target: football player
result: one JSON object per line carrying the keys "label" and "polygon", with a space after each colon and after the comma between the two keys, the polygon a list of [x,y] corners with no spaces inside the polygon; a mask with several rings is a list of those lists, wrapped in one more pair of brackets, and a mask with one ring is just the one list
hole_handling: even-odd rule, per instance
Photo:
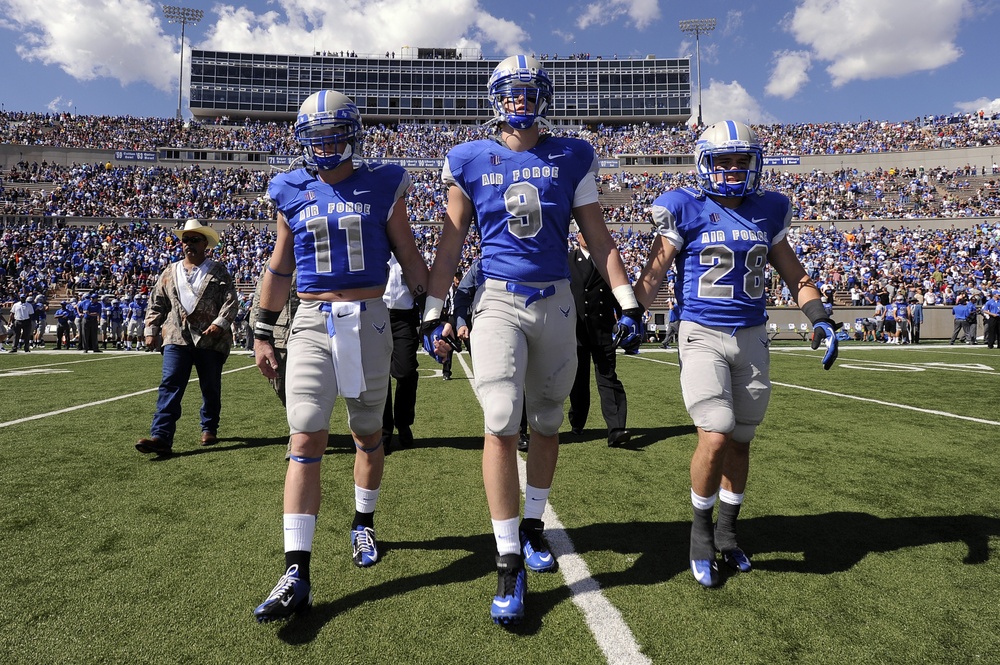
{"label": "football player", "polygon": [[[765,413],[771,392],[764,271],[768,262],[778,271],[801,309],[813,324],[812,348],[827,344],[822,366],[829,370],[837,356],[836,327],[823,307],[819,290],[808,276],[786,239],[792,213],[789,200],[784,195],[759,189],[764,154],[754,131],[742,123],[724,120],[705,129],[694,147],[699,188],[674,189],[659,196],[651,207],[655,234],[646,264],[635,287],[639,304],[651,303],[671,265],[675,265],[677,307],[680,311],[679,340],[680,378],[685,405],[697,428],[698,441],[690,469],[694,518],[691,531],[690,567],[698,583],[711,588],[721,583],[715,553],[734,570],[749,572],[751,561],[736,542],[735,524],[743,499],[748,474],[750,442]],[[713,512],[717,497],[720,504],[717,524],[713,527]]]}
{"label": "football player", "polygon": [[[475,323],[471,336],[475,389],[485,416],[485,440],[483,456],[484,483],[497,547],[498,587],[491,605],[491,616],[497,624],[515,624],[524,616],[525,567],[538,572],[555,571],[557,564],[544,539],[542,519],[558,457],[558,431],[563,419],[563,406],[574,381],[576,364],[574,303],[568,280],[567,239],[571,216],[586,237],[601,275],[611,284],[622,309],[633,317],[632,327],[622,327],[626,344],[639,339],[638,321],[643,313],[636,302],[619,254],[605,224],[596,186],[597,162],[593,148],[582,139],[554,137],[542,131],[553,100],[552,81],[540,62],[522,54],[503,59],[489,78],[488,95],[495,112],[495,137],[459,144],[446,155],[442,176],[449,190],[444,224],[431,273],[422,327],[425,348],[440,361],[447,352],[441,339],[451,334],[451,324],[441,325],[443,300],[451,285],[472,220],[476,220],[481,241],[480,285],[474,299]],[[516,465],[520,414],[525,400],[530,428],[524,520],[518,522],[520,498]]]}
{"label": "football player", "polygon": [[321,496],[320,466],[327,443],[332,409],[338,395],[346,401],[349,427],[356,447],[354,471],[356,511],[350,532],[353,562],[361,568],[375,564],[380,557],[372,519],[383,476],[384,451],[380,444],[382,417],[389,377],[392,340],[388,312],[382,297],[386,286],[390,253],[397,257],[414,297],[426,295],[427,269],[417,249],[408,219],[404,197],[411,183],[409,173],[395,165],[370,165],[361,160],[362,120],[355,103],[339,92],[325,89],[306,98],[294,124],[294,137],[302,146],[305,166],[274,177],[267,190],[278,211],[276,244],[263,280],[254,328],[256,364],[267,379],[279,377],[273,343],[274,328],[288,297],[294,271],[299,303],[288,342],[285,393],[291,448],[284,489],[284,574],[253,615],[261,622],[285,618],[311,604],[310,557]]}

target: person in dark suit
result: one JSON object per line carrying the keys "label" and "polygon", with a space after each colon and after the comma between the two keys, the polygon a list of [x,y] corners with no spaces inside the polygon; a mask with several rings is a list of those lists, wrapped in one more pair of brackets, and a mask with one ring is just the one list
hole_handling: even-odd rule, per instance
{"label": "person in dark suit", "polygon": [[569,423],[574,434],[581,434],[586,423],[590,406],[590,368],[592,359],[602,411],[608,430],[608,445],[613,447],[626,443],[631,435],[626,428],[627,410],[626,392],[616,373],[616,354],[612,331],[621,311],[610,287],[601,276],[591,258],[583,235],[577,232],[578,246],[570,251],[569,258],[572,291],[576,305],[578,366],[575,381],[570,394]]}
{"label": "person in dark suit", "polygon": [[[389,263],[389,278],[383,298],[389,311],[393,342],[390,370],[390,388],[387,393],[383,414],[381,442],[386,455],[391,453],[393,430],[399,433],[399,448],[411,448],[414,442],[412,427],[415,420],[415,405],[419,379],[417,354],[420,344],[418,334],[420,312],[411,291],[403,278],[403,269],[393,255]],[[391,389],[391,378],[396,380],[395,399]]]}

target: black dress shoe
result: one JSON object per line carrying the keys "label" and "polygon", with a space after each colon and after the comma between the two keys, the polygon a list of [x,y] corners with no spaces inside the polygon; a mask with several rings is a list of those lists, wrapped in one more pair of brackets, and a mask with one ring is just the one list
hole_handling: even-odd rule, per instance
{"label": "black dress shoe", "polygon": [[149,438],[141,438],[135,445],[136,450],[141,453],[148,454],[167,455],[172,452],[172,443],[163,440],[158,437],[151,437]]}
{"label": "black dress shoe", "polygon": [[386,456],[388,456],[391,452],[390,446],[392,439],[392,434],[383,431],[379,442],[383,449]]}
{"label": "black dress shoe", "polygon": [[571,433],[578,436],[583,435],[584,431],[583,427],[571,427]]}
{"label": "black dress shoe", "polygon": [[410,426],[399,426],[398,431],[400,447],[405,448],[413,447],[414,439]]}
{"label": "black dress shoe", "polygon": [[608,440],[608,447],[615,447],[623,445],[630,440],[630,432],[626,429],[622,429],[620,430],[614,430],[609,433]]}

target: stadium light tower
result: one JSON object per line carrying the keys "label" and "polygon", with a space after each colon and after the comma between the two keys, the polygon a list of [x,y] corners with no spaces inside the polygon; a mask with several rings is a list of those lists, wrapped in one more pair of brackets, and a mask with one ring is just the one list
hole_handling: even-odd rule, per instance
{"label": "stadium light tower", "polygon": [[696,53],[698,73],[697,86],[698,84],[698,117],[697,119],[699,128],[703,125],[702,114],[702,94],[701,77],[700,54],[700,34],[708,33],[714,30],[716,26],[716,18],[710,18],[708,19],[699,19],[683,20],[679,21],[679,26],[681,31],[689,34],[694,33],[696,40]]}
{"label": "stadium light tower", "polygon": [[182,25],[180,54],[180,73],[178,87],[177,119],[182,121],[182,100],[183,66],[183,56],[185,29],[187,24],[197,24],[203,18],[204,12],[201,10],[184,7],[163,5],[162,10],[165,17],[169,23],[179,23]]}

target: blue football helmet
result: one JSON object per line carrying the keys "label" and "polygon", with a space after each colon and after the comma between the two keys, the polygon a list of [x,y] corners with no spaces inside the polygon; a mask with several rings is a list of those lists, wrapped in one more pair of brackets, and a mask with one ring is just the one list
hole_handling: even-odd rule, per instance
{"label": "blue football helmet", "polygon": [[[302,104],[298,113],[294,129],[294,137],[304,148],[303,158],[308,167],[321,170],[332,170],[342,163],[360,157],[363,128],[360,112],[351,99],[344,94],[331,90],[323,90],[310,95]],[[336,151],[343,148],[343,152]]]}
{"label": "blue football helmet", "polygon": [[[756,132],[745,124],[735,121],[721,121],[706,128],[697,140],[695,148],[695,162],[699,187],[707,194],[728,197],[737,197],[751,195],[758,189],[763,162],[763,153]],[[715,158],[727,154],[735,154],[748,155],[750,160],[747,170],[730,170],[726,173],[744,173],[745,177],[739,182],[717,181],[714,176],[718,175]]]}
{"label": "blue football helmet", "polygon": [[[497,121],[505,122],[514,129],[526,129],[531,127],[537,119],[546,117],[553,98],[553,87],[550,77],[539,61],[532,57],[524,55],[515,55],[504,59],[494,70],[488,83],[488,95],[495,112]],[[522,113],[505,110],[505,100],[516,100],[523,95],[526,107]],[[529,110],[528,105],[534,107]]]}

